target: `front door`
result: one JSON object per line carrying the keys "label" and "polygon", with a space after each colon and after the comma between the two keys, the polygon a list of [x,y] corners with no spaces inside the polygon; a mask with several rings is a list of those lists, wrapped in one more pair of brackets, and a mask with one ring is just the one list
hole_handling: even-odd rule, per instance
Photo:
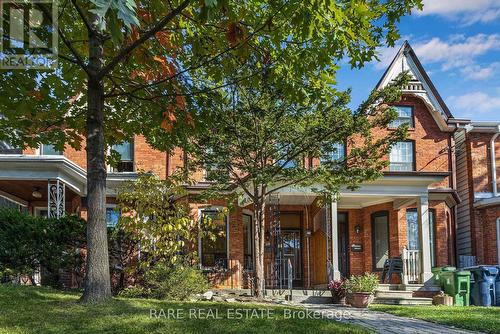
{"label": "front door", "polygon": [[291,275],[293,279],[293,286],[299,286],[301,282],[302,278],[301,253],[301,235],[300,230],[282,230],[283,249],[282,254],[282,272],[284,273],[283,280],[285,285],[289,276],[289,268],[288,264],[290,260],[292,269],[291,271]]}
{"label": "front door", "polygon": [[348,231],[348,213],[338,213],[338,234],[339,264],[339,270],[342,277],[346,278],[349,273],[349,261],[348,254],[349,250]]}

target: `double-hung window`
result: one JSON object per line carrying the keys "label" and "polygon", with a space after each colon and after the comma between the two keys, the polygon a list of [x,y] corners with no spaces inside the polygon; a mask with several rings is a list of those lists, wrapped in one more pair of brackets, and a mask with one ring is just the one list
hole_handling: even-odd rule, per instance
{"label": "double-hung window", "polygon": [[389,159],[390,163],[389,167],[390,171],[414,171],[415,160],[414,153],[414,141],[403,141],[395,143],[391,150]]}
{"label": "double-hung window", "polygon": [[133,142],[129,141],[125,141],[119,144],[112,145],[112,150],[116,151],[120,155],[120,159],[116,167],[112,168],[112,172],[134,172],[134,167]]}
{"label": "double-hung window", "polygon": [[395,120],[393,120],[389,126],[389,127],[394,128],[396,128],[407,123],[410,128],[414,128],[413,109],[411,106],[394,106],[397,112],[398,116]]}

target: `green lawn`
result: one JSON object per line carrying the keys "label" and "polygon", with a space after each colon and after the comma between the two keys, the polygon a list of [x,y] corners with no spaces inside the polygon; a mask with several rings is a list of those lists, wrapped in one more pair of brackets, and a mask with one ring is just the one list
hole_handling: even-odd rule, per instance
{"label": "green lawn", "polygon": [[500,333],[500,307],[478,307],[474,306],[466,307],[434,306],[402,306],[380,305],[373,305],[369,307],[372,310],[381,311],[400,316],[415,318],[470,330],[491,333]]}
{"label": "green lawn", "polygon": [[[283,307],[274,307],[233,303],[215,303],[207,302],[185,303],[135,299],[118,298],[99,306],[85,306],[78,303],[79,294],[62,292],[46,288],[4,286],[0,286],[0,334],[38,333],[79,333],[114,333],[118,334],[139,333],[180,333],[184,334],[197,333],[319,333],[327,332],[336,333],[368,333],[363,329],[329,320],[299,319],[285,318]],[[228,317],[238,317],[228,309],[238,309],[251,310],[242,312],[260,312],[264,308],[273,314],[262,318],[236,319],[228,319]],[[155,309],[158,315],[162,315],[161,310],[165,311],[165,316],[158,319],[150,316],[151,309]],[[177,319],[166,319],[169,309],[175,310]],[[203,317],[209,319],[193,319],[194,315],[189,316],[189,309],[197,310],[197,318]],[[223,319],[209,318],[209,309],[215,317],[215,309]]]}

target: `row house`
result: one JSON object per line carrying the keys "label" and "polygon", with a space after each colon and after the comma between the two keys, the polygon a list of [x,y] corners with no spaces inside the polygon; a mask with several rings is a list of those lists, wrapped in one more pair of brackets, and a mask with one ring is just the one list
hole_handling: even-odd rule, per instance
{"label": "row house", "polygon": [[500,264],[500,200],[498,176],[500,172],[500,122],[465,122],[460,125],[460,130],[456,132],[457,172],[459,182],[457,186],[462,201],[457,207],[457,254],[462,258],[475,257],[476,263],[487,264]]}
{"label": "row house", "polygon": [[[491,132],[488,127],[472,123],[472,130],[464,127],[471,122],[454,118],[428,76],[409,44],[405,42],[376,86],[381,89],[403,71],[409,71],[413,79],[404,89],[402,100],[393,106],[398,110],[398,118],[386,129],[377,134],[382,136],[402,124],[409,124],[409,138],[395,145],[388,156],[389,166],[378,180],[364,183],[354,191],[342,188],[337,200],[324,206],[318,206],[318,195],[312,190],[320,185],[309,188],[287,187],[268,200],[269,220],[279,221],[281,246],[276,248],[274,224],[267,222],[265,265],[267,285],[272,286],[282,283],[285,278],[292,277],[294,286],[303,288],[324,287],[328,280],[366,272],[381,272],[387,258],[403,256],[407,270],[404,277],[405,283],[430,283],[432,278],[431,267],[457,264],[457,254],[477,254],[480,261],[499,261],[489,250],[493,242],[495,222],[483,224],[483,220],[498,216],[498,205],[495,212],[485,203],[494,203],[497,188],[491,191],[492,181],[484,175],[491,155],[487,153]],[[21,151],[2,143],[0,158],[0,205],[17,207],[35,215],[57,215],[69,212],[86,216],[86,181],[85,150],[77,151],[70,148],[58,153],[51,145],[43,145],[38,149]],[[214,271],[214,282],[221,286],[240,288],[247,284],[245,277],[251,276],[254,260],[253,213],[247,199],[243,197],[225,219],[216,214],[225,202],[191,203],[193,215],[197,220],[206,214],[217,220],[223,233],[212,243],[200,239],[197,245],[201,268]],[[156,173],[163,179],[187,161],[180,149],[168,154],[152,149],[140,135],[113,148],[121,154],[121,163],[115,168],[109,167],[107,181],[107,221],[110,227],[117,223],[118,213],[114,210],[116,189],[122,181],[135,179],[139,170]],[[465,150],[456,155],[456,139],[467,132],[468,171],[457,173],[457,160],[464,159]],[[203,170],[195,175],[199,182],[188,189],[194,194],[208,185]],[[463,191],[466,183],[474,187],[467,200],[462,201],[466,196],[458,193],[458,184]],[[340,158],[349,152],[349,148],[340,144],[335,153]],[[456,227],[457,221],[462,221],[466,205],[470,214],[469,221]],[[479,238],[470,247],[460,242],[464,238],[468,240]],[[321,164],[320,159],[313,159],[312,164]],[[466,233],[466,224],[472,228]]]}

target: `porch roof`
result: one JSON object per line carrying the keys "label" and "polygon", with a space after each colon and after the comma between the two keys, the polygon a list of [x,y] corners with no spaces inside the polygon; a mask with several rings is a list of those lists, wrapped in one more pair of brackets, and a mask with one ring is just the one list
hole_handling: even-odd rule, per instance
{"label": "porch roof", "polygon": [[[64,156],[60,155],[22,155],[0,154],[0,181],[31,181],[35,184],[37,181],[60,180],[75,193],[80,196],[85,196],[87,192],[87,183],[86,170],[76,164]],[[107,195],[112,196],[116,194],[116,189],[120,183],[137,178],[137,173],[108,173],[106,183],[107,191]]]}
{"label": "porch roof", "polygon": [[[433,197],[433,189],[429,187],[435,183],[443,180],[450,174],[446,172],[386,172],[382,177],[376,180],[364,182],[355,190],[351,190],[344,186],[340,190],[338,202],[338,208],[360,208],[390,202],[395,202],[394,206],[406,205],[412,202],[418,197],[426,196]],[[280,196],[280,204],[289,205],[311,205],[316,198],[318,191],[324,190],[324,186],[320,184],[315,184],[307,187],[297,186],[288,186],[281,188],[277,191]],[[242,207],[248,204],[248,197],[242,195],[239,202]],[[275,185],[278,189],[281,185]],[[449,203],[454,206],[457,203]]]}

